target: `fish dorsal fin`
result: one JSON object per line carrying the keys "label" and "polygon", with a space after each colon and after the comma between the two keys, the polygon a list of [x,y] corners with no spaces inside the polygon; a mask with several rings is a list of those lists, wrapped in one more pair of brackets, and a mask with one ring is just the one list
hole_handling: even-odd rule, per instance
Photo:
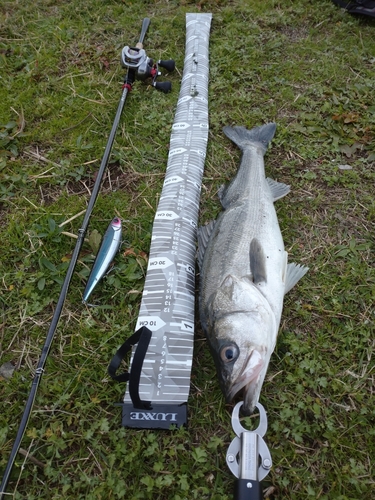
{"label": "fish dorsal fin", "polygon": [[259,241],[255,238],[253,238],[250,244],[250,268],[251,274],[253,278],[253,282],[256,284],[267,283],[266,262],[266,257],[264,253],[263,249]]}
{"label": "fish dorsal fin", "polygon": [[215,225],[216,220],[211,220],[207,225],[199,227],[197,232],[198,246],[197,257],[199,269],[201,269],[206,248],[210,237]]}
{"label": "fish dorsal fin", "polygon": [[289,263],[287,266],[286,278],[285,283],[285,289],[284,294],[288,293],[295,285],[307,272],[309,268],[305,266],[298,264],[293,263]]}
{"label": "fish dorsal fin", "polygon": [[290,191],[290,186],[286,184],[282,183],[281,183],[270,178],[266,178],[269,188],[270,186],[271,193],[273,197],[273,201],[276,201],[287,195]]}

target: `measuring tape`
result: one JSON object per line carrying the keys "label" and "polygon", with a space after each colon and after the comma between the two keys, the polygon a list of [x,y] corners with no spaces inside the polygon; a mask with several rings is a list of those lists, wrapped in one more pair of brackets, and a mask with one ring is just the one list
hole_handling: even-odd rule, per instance
{"label": "measuring tape", "polygon": [[[195,278],[196,235],[200,194],[208,136],[208,85],[209,63],[208,52],[211,14],[186,14],[186,48],[181,88],[171,135],[166,175],[154,221],[148,267],[136,330],[144,327],[153,332],[144,359],[138,387],[139,397],[144,401],[150,402],[150,409],[135,408],[127,388],[124,398],[122,424],[127,427],[150,428],[168,428],[172,425],[185,425],[187,421],[187,409],[193,353],[194,331]],[[131,364],[134,358],[135,347],[132,353]]]}

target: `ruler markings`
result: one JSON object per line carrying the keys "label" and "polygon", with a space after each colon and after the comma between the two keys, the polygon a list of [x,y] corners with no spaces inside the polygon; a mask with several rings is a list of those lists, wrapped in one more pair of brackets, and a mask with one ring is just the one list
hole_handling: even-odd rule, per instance
{"label": "ruler markings", "polygon": [[[186,19],[187,31],[185,64],[170,142],[167,170],[154,221],[148,267],[138,320],[137,328],[143,325],[151,329],[152,339],[144,361],[145,365],[141,377],[141,383],[146,382],[148,391],[141,392],[145,399],[157,403],[176,401],[187,402],[193,350],[194,320],[195,275],[196,234],[201,186],[208,135],[208,43],[211,19],[211,14],[187,14]],[[131,401],[127,391],[125,401]],[[181,386],[180,380],[187,381]]]}

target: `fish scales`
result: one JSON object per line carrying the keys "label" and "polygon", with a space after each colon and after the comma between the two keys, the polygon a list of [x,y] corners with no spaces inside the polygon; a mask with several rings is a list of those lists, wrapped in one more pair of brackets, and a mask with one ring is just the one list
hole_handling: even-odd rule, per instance
{"label": "fish scales", "polygon": [[240,127],[226,127],[224,131],[243,151],[239,170],[229,186],[220,190],[219,195],[223,209],[216,222],[198,230],[200,277],[200,317],[216,364],[220,382],[228,401],[244,388],[244,412],[251,413],[257,403],[270,358],[275,346],[282,310],[284,294],[306,273],[307,268],[287,263],[287,257],[273,201],[282,197],[289,192],[289,186],[265,178],[263,155],[275,132],[276,124],[269,124],[250,130]]}
{"label": "fish scales", "polygon": [[[258,144],[250,143],[242,158],[238,174],[231,185],[227,188],[227,192],[223,201],[225,210],[219,216],[214,227],[210,242],[205,251],[205,263],[214,262],[218,269],[213,273],[208,273],[206,279],[202,281],[202,300],[213,293],[229,273],[239,277],[250,275],[250,264],[249,255],[250,243],[255,236],[263,244],[269,253],[278,254],[280,258],[271,260],[268,265],[272,268],[271,272],[277,274],[275,286],[283,286],[279,279],[284,267],[284,246],[273,202],[273,197],[265,177],[264,171],[263,152]],[[274,238],[270,239],[268,235],[268,229],[271,225],[275,228]],[[275,308],[275,313],[279,317],[281,313],[281,309],[277,307],[277,303],[272,302],[271,307]],[[231,192],[239,194],[230,196]],[[205,267],[201,273],[205,275]],[[252,170],[248,165],[253,165]]]}

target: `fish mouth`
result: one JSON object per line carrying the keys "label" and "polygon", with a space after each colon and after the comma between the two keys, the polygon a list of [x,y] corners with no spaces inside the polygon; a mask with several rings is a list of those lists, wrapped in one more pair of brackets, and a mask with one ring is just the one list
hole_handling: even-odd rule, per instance
{"label": "fish mouth", "polygon": [[259,375],[264,365],[264,361],[261,353],[254,348],[246,359],[244,363],[240,374],[232,385],[230,390],[228,394],[227,400],[231,401],[239,391],[246,387],[246,393],[245,398],[247,402],[249,398],[249,391],[252,395],[255,390],[255,386]]}

